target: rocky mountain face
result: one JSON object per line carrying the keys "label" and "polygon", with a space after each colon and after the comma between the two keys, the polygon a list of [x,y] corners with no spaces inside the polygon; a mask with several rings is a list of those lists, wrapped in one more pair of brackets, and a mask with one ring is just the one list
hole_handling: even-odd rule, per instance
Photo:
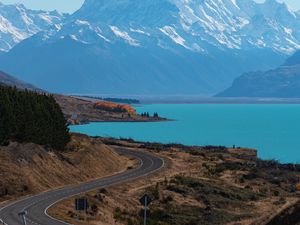
{"label": "rocky mountain face", "polygon": [[263,71],[253,72],[247,73],[239,77],[234,81],[232,86],[216,96],[225,97],[262,97],[285,98],[300,98],[300,51],[297,51],[292,57],[288,58],[286,62],[282,65],[275,69],[267,71]]}
{"label": "rocky mountain face", "polygon": [[56,11],[48,12],[40,10],[31,10],[27,9],[24,5],[20,4],[14,5],[5,5],[0,2],[0,51],[7,51],[14,47],[18,43],[41,31],[44,31],[49,29],[58,28],[62,21],[66,15],[61,14]]}
{"label": "rocky mountain face", "polygon": [[82,7],[72,15],[64,19],[62,24],[57,25],[38,33],[15,47],[8,53],[0,55],[0,68],[43,88],[54,92],[125,94],[157,94],[161,95],[170,94],[211,94],[219,91],[229,86],[234,78],[244,72],[256,69],[266,70],[281,64],[289,54],[300,48],[300,14],[292,11],[284,4],[279,3],[274,0],[268,0],[263,4],[259,4],[251,0],[145,0],[86,0]]}
{"label": "rocky mountain face", "polygon": [[[102,0],[86,0],[83,6],[70,19],[72,25],[83,27],[89,24],[94,32],[101,36],[106,37],[106,41],[111,40],[120,39],[136,46],[145,46],[148,41],[155,39],[157,44],[170,46],[170,41],[187,49],[198,52],[208,52],[210,45],[216,46],[223,49],[271,48],[276,51],[284,53],[291,53],[296,49],[300,48],[300,17],[297,13],[290,11],[284,3],[279,3],[275,0],[268,0],[263,4],[256,3],[252,0],[192,0],[188,1],[178,0],[121,0],[104,1]],[[78,33],[74,30],[68,33],[76,36],[80,40],[90,42],[92,40],[82,40],[82,37],[78,34],[81,29],[77,28]],[[87,29],[85,32],[89,33]]]}

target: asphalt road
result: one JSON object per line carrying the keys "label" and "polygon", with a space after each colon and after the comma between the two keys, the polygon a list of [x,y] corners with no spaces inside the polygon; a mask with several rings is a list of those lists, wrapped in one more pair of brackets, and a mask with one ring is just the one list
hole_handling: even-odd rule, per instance
{"label": "asphalt road", "polygon": [[27,211],[27,225],[64,225],[69,224],[51,217],[47,213],[48,209],[55,204],[63,200],[92,190],[126,182],[132,180],[149,175],[163,168],[164,166],[164,160],[148,153],[139,152],[123,148],[116,148],[117,152],[139,159],[141,163],[137,169],[127,171],[121,174],[78,185],[74,186],[70,186],[56,190],[50,191],[14,202],[0,209],[0,222],[1,220],[8,225],[23,225],[22,221],[18,214],[23,211]]}

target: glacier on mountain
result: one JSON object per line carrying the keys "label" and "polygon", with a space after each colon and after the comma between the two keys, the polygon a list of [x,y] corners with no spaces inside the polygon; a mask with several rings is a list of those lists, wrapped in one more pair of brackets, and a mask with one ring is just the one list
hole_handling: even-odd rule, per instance
{"label": "glacier on mountain", "polygon": [[[96,43],[98,37],[107,40],[121,39],[131,45],[139,47],[156,38],[157,44],[168,41],[162,35],[166,36],[176,44],[191,50],[205,49],[206,43],[221,48],[246,49],[251,48],[269,48],[284,54],[290,54],[300,47],[300,13],[291,11],[284,3],[279,3],[275,0],[267,0],[263,3],[257,3],[252,0],[145,0],[112,0],[108,1],[98,0],[86,0],[81,8],[69,17],[56,11],[50,12],[29,10],[22,5],[8,5],[0,4],[0,50],[7,51],[21,41],[41,31],[48,32],[50,28],[56,31],[46,35],[50,38],[56,38],[66,35],[58,35],[53,33],[62,31],[56,27],[65,26],[64,32],[84,43],[89,43],[93,40],[86,41],[84,36],[93,36]],[[91,32],[99,35],[89,34]]]}
{"label": "glacier on mountain", "polygon": [[49,12],[40,10],[33,10],[27,9],[24,5],[20,4],[12,5],[5,5],[0,2],[0,51],[8,51],[17,44],[23,40],[26,39],[39,32],[47,30],[54,26],[59,26],[62,22],[66,15],[60,13],[56,11]]}

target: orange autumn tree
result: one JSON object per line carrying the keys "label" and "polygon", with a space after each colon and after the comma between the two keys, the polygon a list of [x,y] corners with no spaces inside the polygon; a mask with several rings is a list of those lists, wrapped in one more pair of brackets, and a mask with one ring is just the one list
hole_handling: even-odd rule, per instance
{"label": "orange autumn tree", "polygon": [[299,182],[296,186],[296,188],[299,192],[300,190],[300,184]]}
{"label": "orange autumn tree", "polygon": [[117,104],[117,103],[102,101],[104,102],[99,102],[95,103],[95,108],[100,109],[107,111],[121,113],[129,113],[131,115],[136,115],[136,111],[132,106],[124,104]]}

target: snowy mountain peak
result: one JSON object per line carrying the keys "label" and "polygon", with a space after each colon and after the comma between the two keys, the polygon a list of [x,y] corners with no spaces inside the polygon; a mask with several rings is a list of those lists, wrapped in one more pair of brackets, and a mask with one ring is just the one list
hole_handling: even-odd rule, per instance
{"label": "snowy mountain peak", "polygon": [[[290,54],[300,47],[300,14],[291,11],[284,5],[270,0],[264,3],[257,3],[253,0],[87,0],[79,10],[65,19],[55,12],[31,11],[16,6],[0,11],[0,41],[11,40],[13,44],[37,32],[33,37],[12,49],[8,54],[0,54],[0,65],[3,70],[13,73],[34,84],[50,91],[70,93],[79,92],[84,93],[157,94],[186,94],[193,95],[216,92],[229,86],[233,79],[245,71],[269,69],[282,62],[286,54]],[[3,38],[3,34],[11,36]],[[30,57],[23,57],[29,53]],[[8,49],[13,45],[4,47]]]}
{"label": "snowy mountain peak", "polygon": [[52,26],[62,23],[62,20],[67,16],[56,11],[51,12],[39,10],[31,10],[26,8],[23,4],[7,5],[0,3],[0,51],[8,51],[14,46],[21,41],[41,31],[49,29]]}
{"label": "snowy mountain peak", "polygon": [[[81,8],[70,17],[69,24],[77,20],[87,21],[96,29],[101,30],[100,35],[110,40],[122,40],[126,43],[138,47],[145,47],[155,39],[158,46],[172,46],[177,45],[193,51],[203,50],[207,44],[222,48],[239,49],[260,48],[269,48],[282,53],[289,54],[300,47],[300,15],[288,9],[286,4],[277,2],[276,0],[268,0],[263,3],[257,3],[252,0],[150,0],[86,0]],[[140,29],[143,32],[133,32]],[[110,28],[112,27],[118,28],[118,30]]]}
{"label": "snowy mountain peak", "polygon": [[[183,48],[193,51],[207,51],[207,46],[212,46],[222,49],[237,49],[268,48],[286,54],[290,54],[300,47],[300,13],[291,11],[285,3],[280,3],[275,0],[267,0],[263,3],[257,3],[252,0],[151,0],[85,0],[83,6],[76,12],[64,20],[65,16],[54,11],[50,12],[28,10],[22,5],[0,5],[0,29],[2,38],[0,40],[0,49],[8,50],[18,42],[40,31],[46,30],[45,40],[71,36],[74,40],[84,43],[97,43],[102,40],[112,43],[120,41],[135,47],[145,47],[154,43],[158,46],[166,48]],[[48,29],[53,26],[53,31]]]}

